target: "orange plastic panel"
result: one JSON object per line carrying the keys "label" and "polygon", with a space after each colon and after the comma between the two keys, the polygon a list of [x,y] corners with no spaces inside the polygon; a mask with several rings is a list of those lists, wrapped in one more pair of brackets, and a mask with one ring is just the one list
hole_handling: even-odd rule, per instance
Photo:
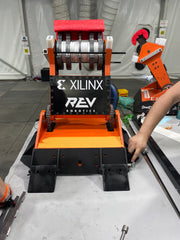
{"label": "orange plastic panel", "polygon": [[161,91],[161,90],[158,85],[157,82],[154,82],[142,88],[141,89],[141,97],[143,102],[148,101],[156,101],[157,99],[158,98],[168,90]]}
{"label": "orange plastic panel", "polygon": [[44,126],[43,120],[43,116],[41,116],[39,124],[40,124],[38,131],[37,139],[35,147],[39,149],[44,148],[97,148],[124,147],[124,143],[123,138],[121,126],[120,116],[117,111],[115,122],[114,120],[114,131],[108,131],[106,125],[105,119],[99,118],[90,118],[92,119],[80,118],[81,119],[75,118],[68,119],[62,118],[56,119],[56,124],[54,130],[51,132],[47,132],[47,130]]}
{"label": "orange plastic panel", "polygon": [[56,73],[55,68],[55,61],[54,48],[48,48],[48,53],[49,63],[50,73],[49,71],[50,76],[55,76]]}
{"label": "orange plastic panel", "polygon": [[38,129],[36,138],[35,147],[36,148],[38,147],[39,141],[43,133],[43,132],[47,130],[47,124],[45,120],[45,110],[42,110],[40,114]]}
{"label": "orange plastic panel", "polygon": [[[160,87],[161,88],[162,88],[167,84],[171,84],[171,82],[166,71],[162,61],[161,58],[162,52],[164,48],[164,46],[153,43],[150,43],[148,42],[144,44],[141,49],[138,60],[138,63],[140,63],[148,65],[149,68],[154,76]],[[161,51],[157,53],[153,56],[142,62],[140,61],[143,59],[149,55],[149,56],[158,49],[161,49]]]}
{"label": "orange plastic panel", "polygon": [[110,73],[111,67],[111,61],[112,49],[105,49],[105,54],[106,52],[105,57],[105,76],[110,76],[111,72]]}
{"label": "orange plastic panel", "polygon": [[163,88],[165,85],[170,84],[171,84],[171,82],[169,78],[163,63],[161,59],[162,58],[157,58],[157,59],[150,63],[148,65],[149,68],[153,74],[160,87]]}

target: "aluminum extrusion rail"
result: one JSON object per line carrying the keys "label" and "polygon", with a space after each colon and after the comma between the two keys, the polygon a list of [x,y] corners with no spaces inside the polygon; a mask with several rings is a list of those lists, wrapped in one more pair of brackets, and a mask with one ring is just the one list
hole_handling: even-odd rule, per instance
{"label": "aluminum extrusion rail", "polygon": [[170,194],[162,180],[159,175],[151,161],[147,154],[148,153],[142,153],[143,156],[146,162],[150,168],[153,173],[155,177],[159,183],[164,192],[171,204],[178,216],[180,219],[180,212],[176,204]]}
{"label": "aluminum extrusion rail", "polygon": [[23,192],[20,197],[18,196],[16,196],[15,200],[14,198],[15,206],[11,205],[10,207],[7,207],[2,210],[2,213],[0,217],[0,240],[5,240],[8,235],[10,230],[10,226],[11,226],[16,215],[16,213],[19,208],[25,197],[26,192]]}
{"label": "aluminum extrusion rail", "polygon": [[[180,175],[173,165],[172,164],[164,153],[152,137],[151,135],[148,141],[148,145],[162,167],[169,178],[177,191],[180,195]],[[137,122],[135,121],[133,121],[134,124],[137,129],[139,129],[139,126]]]}
{"label": "aluminum extrusion rail", "polygon": [[[175,211],[179,218],[180,218],[180,211],[172,197],[169,192],[162,180],[160,176],[154,166],[152,162],[148,156],[146,151],[142,152],[144,153],[141,153],[143,156],[146,162],[150,168],[155,177],[160,185],[165,194]],[[130,123],[130,127],[134,134],[136,134],[136,132],[133,128],[131,124]],[[138,128],[140,127],[136,125],[138,124],[133,122],[135,121],[132,121],[136,128]]]}
{"label": "aluminum extrusion rail", "polygon": [[178,193],[180,194],[180,174],[178,172],[160,148],[152,137],[150,137],[148,142],[148,146],[150,147],[152,152],[153,152],[157,159],[160,164],[168,176]]}

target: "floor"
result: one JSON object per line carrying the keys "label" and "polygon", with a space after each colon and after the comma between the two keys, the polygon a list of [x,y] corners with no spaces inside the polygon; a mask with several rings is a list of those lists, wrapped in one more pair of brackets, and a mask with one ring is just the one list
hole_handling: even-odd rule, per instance
{"label": "floor", "polygon": [[[46,107],[49,102],[49,83],[47,82],[27,81],[23,80],[15,81],[9,81],[0,81],[0,129],[1,133],[0,138],[0,176],[4,179],[8,173],[9,169],[15,160],[19,152],[22,147],[24,142],[33,126],[35,120],[39,118],[39,114],[42,109],[46,109]],[[132,79],[120,80],[116,79],[111,81],[117,86],[115,87],[122,89],[126,88],[129,92],[129,97],[133,97],[137,90],[143,86],[147,85],[147,80],[136,80]]]}
{"label": "floor", "polygon": [[48,102],[49,94],[49,86],[48,82],[44,82],[26,81],[20,80],[22,81],[0,81],[0,129],[1,133],[0,138],[0,176],[4,179],[8,172],[12,164],[16,159],[17,156],[35,121],[39,116],[40,110],[46,108]]}

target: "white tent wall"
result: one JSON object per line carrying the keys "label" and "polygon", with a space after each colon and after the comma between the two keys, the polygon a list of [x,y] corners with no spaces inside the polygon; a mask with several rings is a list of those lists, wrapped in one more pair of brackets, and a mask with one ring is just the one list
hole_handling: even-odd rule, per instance
{"label": "white tent wall", "polygon": [[[131,44],[131,39],[134,33],[140,28],[145,27],[150,30],[150,36],[149,41],[154,41],[157,35],[162,0],[96,0],[98,1],[90,0],[22,0],[24,4],[26,25],[29,38],[31,54],[32,70],[33,76],[40,76],[41,68],[48,67],[48,63],[46,59],[42,54],[42,49],[46,48],[46,35],[54,35],[53,22],[54,19],[80,19],[97,18],[104,19],[106,31],[104,35],[112,35],[114,39],[113,47],[113,51],[125,51],[126,55],[113,55],[113,61],[121,61],[121,64],[112,64],[112,69],[111,73],[112,77],[132,77],[149,74],[148,67],[141,71],[137,70],[131,60],[133,53],[137,48]],[[0,25],[2,35],[1,36],[1,58],[13,65],[24,73],[27,73],[21,40],[22,35],[21,24],[19,13],[18,0],[0,0],[1,4],[0,17],[1,22]],[[166,0],[168,3],[167,13],[166,17],[168,21],[168,25],[166,35],[167,41],[162,58],[167,67],[168,73],[172,76],[180,76],[179,62],[180,52],[180,47],[178,43],[179,36],[179,32],[177,31],[180,18],[180,1],[176,0]],[[18,74],[4,64],[0,63],[0,78],[8,74],[16,78]]]}
{"label": "white tent wall", "polygon": [[180,33],[179,29],[180,19],[180,1],[178,0],[169,0],[167,8],[167,15],[168,25],[166,35],[167,40],[164,53],[162,59],[167,68],[168,73],[171,77],[175,77],[179,78],[180,76],[180,43],[179,45],[180,39]]}
{"label": "white tent wall", "polygon": [[[27,68],[21,40],[22,34],[22,27],[21,16],[20,11],[19,0],[0,0],[0,30],[1,34],[0,43],[1,48],[0,51],[0,79],[17,79],[24,78],[27,73]],[[17,69],[18,71],[14,70]]]}
{"label": "white tent wall", "polygon": [[32,68],[33,76],[40,76],[41,69],[44,67],[49,67],[48,63],[46,59],[42,54],[42,50],[47,48],[46,43],[46,39],[47,35],[54,35],[55,37],[53,26],[54,17],[53,14],[52,4],[51,0],[24,0],[25,14],[29,38],[30,43],[31,53]]}
{"label": "white tent wall", "polygon": [[[114,55],[113,60],[117,61],[121,61],[120,65],[116,64],[112,64],[112,76],[131,77],[135,75],[139,75],[148,74],[149,72],[147,66],[144,70],[140,71],[135,68],[135,64],[131,61],[133,54],[136,50],[136,47],[132,45],[131,40],[134,33],[138,30],[144,27],[150,29],[150,37],[149,39],[153,41],[155,37],[157,27],[159,20],[160,4],[159,0],[144,1],[140,0],[121,0],[119,2],[117,14],[116,14],[110,35],[112,35],[114,40],[113,45],[113,51],[124,51],[127,53],[124,55]],[[101,14],[103,16],[103,10]],[[110,14],[109,17],[110,19]]]}

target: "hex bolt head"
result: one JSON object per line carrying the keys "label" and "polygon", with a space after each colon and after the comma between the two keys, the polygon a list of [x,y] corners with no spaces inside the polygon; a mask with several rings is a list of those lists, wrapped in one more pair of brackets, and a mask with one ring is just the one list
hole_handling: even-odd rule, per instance
{"label": "hex bolt head", "polygon": [[123,225],[122,230],[123,231],[126,233],[128,232],[129,227],[125,225]]}

